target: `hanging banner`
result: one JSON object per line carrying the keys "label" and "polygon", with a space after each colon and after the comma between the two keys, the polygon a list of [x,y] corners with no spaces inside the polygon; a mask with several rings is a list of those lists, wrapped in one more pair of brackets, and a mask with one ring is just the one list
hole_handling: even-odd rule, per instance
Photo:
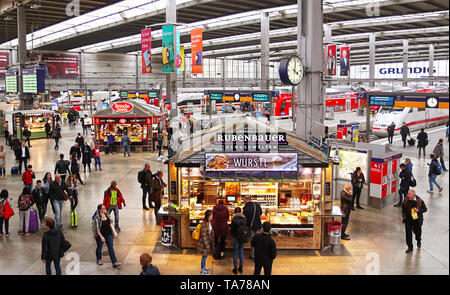
{"label": "hanging banner", "polygon": [[180,67],[180,71],[183,72],[185,71],[185,50],[183,45],[181,45],[180,48],[180,56],[181,62]]}
{"label": "hanging banner", "polygon": [[337,46],[333,44],[334,45],[330,45],[326,46],[326,54],[327,52],[326,59],[326,75],[329,76],[335,76],[336,74],[337,59],[336,61],[337,53]]}
{"label": "hanging banner", "polygon": [[79,76],[79,60],[78,55],[58,54],[33,54],[30,56],[30,60],[40,64],[45,64],[45,71],[47,77],[56,78],[75,78]]}
{"label": "hanging banner", "polygon": [[177,69],[177,74],[181,74],[181,55],[180,40],[181,40],[180,36],[180,32],[177,32],[177,39],[176,43],[177,49],[177,57],[176,61]]}
{"label": "hanging banner", "polygon": [[162,71],[164,73],[170,73],[174,72],[175,68],[174,44],[174,25],[167,25],[162,27],[163,36],[162,37],[162,62],[163,60]]}
{"label": "hanging banner", "polygon": [[192,71],[190,71],[194,74],[198,74],[203,73],[203,66],[202,49],[203,51],[202,43],[203,39],[202,32],[202,28],[197,28],[199,29],[195,29],[191,30],[191,45],[192,67]]}
{"label": "hanging banner", "polygon": [[349,60],[350,62],[350,47],[348,46],[344,46],[340,48],[340,76],[349,76],[350,65]]}
{"label": "hanging banner", "polygon": [[152,72],[151,55],[151,29],[145,29],[141,31],[141,49],[142,69],[142,74],[147,74]]}
{"label": "hanging banner", "polygon": [[7,52],[0,52],[0,77],[4,77],[6,72],[6,68],[9,64],[9,53]]}

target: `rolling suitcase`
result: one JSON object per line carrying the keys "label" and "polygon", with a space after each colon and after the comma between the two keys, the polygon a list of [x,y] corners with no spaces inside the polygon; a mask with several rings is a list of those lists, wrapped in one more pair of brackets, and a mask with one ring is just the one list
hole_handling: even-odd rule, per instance
{"label": "rolling suitcase", "polygon": [[11,175],[14,175],[19,174],[19,168],[18,166],[14,166],[12,167],[11,168]]}
{"label": "rolling suitcase", "polygon": [[71,211],[70,215],[71,221],[71,227],[74,228],[78,226],[77,213],[75,211]]}
{"label": "rolling suitcase", "polygon": [[32,209],[30,212],[29,227],[29,232],[33,233],[37,232],[39,227],[38,220],[38,216],[37,211]]}
{"label": "rolling suitcase", "polygon": [[411,146],[414,146],[416,141],[415,139],[411,138],[408,140],[408,144]]}

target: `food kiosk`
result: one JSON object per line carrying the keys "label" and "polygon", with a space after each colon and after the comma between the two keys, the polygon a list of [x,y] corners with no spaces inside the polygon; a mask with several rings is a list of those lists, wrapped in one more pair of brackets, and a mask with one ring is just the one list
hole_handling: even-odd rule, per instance
{"label": "food kiosk", "polygon": [[92,115],[95,133],[95,140],[102,151],[107,144],[106,135],[110,134],[114,136],[115,145],[119,146],[121,143],[121,137],[127,132],[131,141],[131,151],[154,151],[156,147],[156,142],[158,131],[158,123],[166,117],[166,114],[161,113],[158,108],[148,105],[144,105],[136,100],[128,99],[114,103],[109,107]]}
{"label": "food kiosk", "polygon": [[30,139],[37,139],[46,137],[45,124],[48,119],[49,123],[53,131],[54,125],[54,117],[56,113],[51,110],[37,109],[35,110],[22,110],[10,112],[6,112],[5,118],[9,123],[10,134],[14,134],[16,136],[21,140],[25,139],[22,134],[25,125],[31,133]]}
{"label": "food kiosk", "polygon": [[336,159],[337,164],[334,171],[336,199],[339,197],[339,193],[345,184],[350,183],[352,174],[356,167],[360,167],[365,177],[366,182],[363,186],[360,199],[361,204],[380,209],[398,202],[399,178],[398,180],[400,160],[402,156],[401,152],[392,151],[388,145],[383,146],[367,143],[341,141],[339,140],[329,140],[328,144],[331,146],[330,156]]}
{"label": "food kiosk", "polygon": [[[230,216],[229,223],[236,207],[243,207],[248,200],[259,203],[263,212],[261,222],[268,221],[272,224],[272,233],[279,249],[319,249],[323,248],[324,216],[329,216],[333,209],[332,198],[332,172],[333,166],[322,152],[311,147],[288,131],[271,128],[250,117],[244,117],[235,121],[222,124],[206,130],[196,132],[191,138],[183,141],[184,145],[168,163],[169,177],[168,190],[170,201],[177,204],[179,209],[177,213],[169,212],[169,216],[178,221],[179,247],[184,248],[195,248],[198,242],[192,238],[192,233],[197,225],[203,220],[205,211],[213,208],[221,198],[229,210]],[[228,237],[227,247],[231,247],[231,237]]]}

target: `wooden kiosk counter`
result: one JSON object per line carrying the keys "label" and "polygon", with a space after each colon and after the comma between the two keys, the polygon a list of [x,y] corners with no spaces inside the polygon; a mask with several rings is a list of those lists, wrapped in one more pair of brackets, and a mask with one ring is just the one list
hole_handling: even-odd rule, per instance
{"label": "wooden kiosk counter", "polygon": [[[235,208],[245,206],[244,200],[251,200],[260,204],[263,212],[261,222],[268,221],[272,224],[273,237],[279,249],[319,249],[323,247],[324,226],[325,216],[329,217],[332,210],[332,164],[322,152],[311,147],[290,132],[271,128],[250,117],[242,117],[233,122],[224,123],[215,127],[195,133],[188,140],[183,140],[183,149],[174,156],[169,163],[169,197],[171,201],[178,204],[180,210],[176,213],[169,213],[169,218],[177,220],[178,244],[181,248],[196,248],[198,241],[192,238],[192,233],[197,225],[203,220],[205,211],[214,207],[219,199],[223,199],[230,212],[229,225]],[[231,236],[226,245],[231,248]]]}

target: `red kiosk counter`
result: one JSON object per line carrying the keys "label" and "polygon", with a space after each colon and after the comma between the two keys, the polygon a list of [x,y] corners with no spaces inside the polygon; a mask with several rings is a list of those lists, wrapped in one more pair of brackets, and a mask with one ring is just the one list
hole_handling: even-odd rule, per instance
{"label": "red kiosk counter", "polygon": [[131,151],[154,151],[157,143],[158,127],[158,123],[167,116],[162,114],[155,108],[150,108],[142,104],[136,100],[126,100],[114,103],[108,108],[92,115],[95,131],[95,141],[102,151],[107,144],[107,134],[114,136],[114,145],[118,148],[121,144],[121,137],[127,132],[131,141]]}

